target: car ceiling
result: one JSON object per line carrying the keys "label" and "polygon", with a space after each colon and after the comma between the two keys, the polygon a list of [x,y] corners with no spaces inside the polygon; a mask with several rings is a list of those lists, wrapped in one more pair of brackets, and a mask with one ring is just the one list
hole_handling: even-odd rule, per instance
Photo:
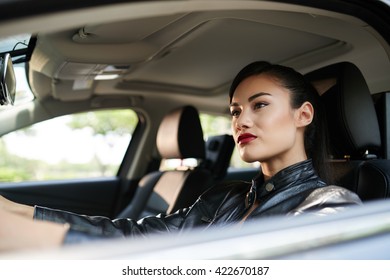
{"label": "car ceiling", "polygon": [[[288,4],[260,1],[184,1],[174,1],[167,5],[157,2],[117,5],[103,15],[100,10],[87,12],[96,15],[85,21],[85,14],[73,15],[65,26],[63,21],[59,32],[55,26],[37,34],[37,43],[31,58],[29,76],[32,88],[38,98],[43,99],[50,97],[67,101],[87,99],[95,95],[119,95],[124,94],[142,97],[162,94],[177,96],[184,93],[193,97],[195,101],[200,98],[225,98],[230,82],[238,70],[251,61],[264,60],[291,66],[304,73],[322,66],[339,61],[352,61],[361,69],[367,80],[372,93],[390,90],[390,80],[389,47],[378,33],[366,23],[354,17],[318,9]],[[111,80],[94,80],[98,74],[119,74],[118,78]]]}

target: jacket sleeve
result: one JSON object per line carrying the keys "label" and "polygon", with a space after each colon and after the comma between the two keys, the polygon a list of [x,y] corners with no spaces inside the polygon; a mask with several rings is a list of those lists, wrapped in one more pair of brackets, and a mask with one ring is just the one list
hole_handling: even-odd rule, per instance
{"label": "jacket sleeve", "polygon": [[310,193],[304,201],[294,209],[287,213],[288,215],[292,215],[294,216],[302,214],[310,214],[318,216],[323,216],[343,211],[353,205],[361,205],[362,202],[356,193],[342,187],[330,185],[328,186],[316,189]]}
{"label": "jacket sleeve", "polygon": [[238,184],[225,184],[217,185],[204,192],[193,205],[187,208],[181,209],[174,213],[169,215],[160,214],[156,216],[149,216],[137,221],[131,219],[123,218],[112,220],[106,217],[81,215],[70,212],[37,206],[35,206],[34,219],[54,222],[64,224],[69,224],[69,231],[65,237],[64,244],[78,243],[116,237],[120,238],[136,236],[145,236],[156,233],[166,233],[170,232],[181,233],[196,227],[209,225],[217,210],[226,198],[230,191],[232,185]]}
{"label": "jacket sleeve", "polygon": [[[110,238],[114,238],[138,236],[142,235],[146,236],[152,233],[167,232],[178,232],[191,212],[196,212],[193,207],[180,210],[173,214],[169,215],[161,215],[146,217],[138,221],[124,218],[112,220],[106,217],[98,216],[91,216],[81,215],[70,212],[35,206],[34,219],[41,220],[50,221],[63,224],[69,224],[70,227],[63,243],[66,244],[79,243]],[[190,218],[194,219],[197,215],[191,214]]]}

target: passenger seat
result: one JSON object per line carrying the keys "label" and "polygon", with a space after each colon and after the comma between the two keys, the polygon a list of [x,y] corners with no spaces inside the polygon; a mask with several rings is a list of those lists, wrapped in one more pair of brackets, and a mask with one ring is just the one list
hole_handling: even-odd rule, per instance
{"label": "passenger seat", "polygon": [[[129,206],[122,211],[117,217],[138,219],[150,215],[155,215],[161,213],[166,214],[170,214],[181,208],[187,207],[193,204],[201,193],[205,191],[212,184],[212,179],[211,172],[200,164],[195,168],[183,166],[174,170],[160,171],[155,171],[144,176],[140,181],[139,185]],[[156,143],[157,147],[162,159],[178,159],[182,160],[192,158],[201,162],[205,160],[205,142],[203,137],[203,133],[197,109],[192,106],[184,106],[170,112],[162,121],[158,131]]]}

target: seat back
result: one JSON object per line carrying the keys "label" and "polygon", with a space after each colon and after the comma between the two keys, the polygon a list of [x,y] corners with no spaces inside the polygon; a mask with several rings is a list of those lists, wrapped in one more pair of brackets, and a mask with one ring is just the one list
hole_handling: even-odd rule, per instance
{"label": "seat back", "polygon": [[214,181],[218,181],[223,180],[227,173],[227,170],[230,164],[230,160],[235,146],[234,140],[232,135],[226,134],[216,135],[208,137],[206,144],[206,159],[204,163],[205,167],[211,171]]}
{"label": "seat back", "polygon": [[331,154],[330,163],[334,171],[334,183],[347,188],[357,193],[363,201],[389,197],[390,187],[390,161],[381,158],[382,148],[379,124],[374,105],[370,92],[363,75],[356,66],[348,62],[342,62],[308,73],[306,76],[318,90],[326,110]]}
{"label": "seat back", "polygon": [[[146,175],[141,179],[130,204],[116,217],[138,219],[150,215],[155,215],[161,213],[166,214],[170,214],[179,209],[190,206],[198,197],[203,192],[211,185],[211,172],[200,164],[196,167],[189,167],[181,166],[177,169],[164,171],[155,171]],[[203,133],[198,112],[193,106],[185,106],[174,110],[165,116],[160,125],[157,135],[156,144],[159,152],[162,159],[178,159],[182,160],[190,158],[202,161],[205,159],[205,142],[203,138]]]}

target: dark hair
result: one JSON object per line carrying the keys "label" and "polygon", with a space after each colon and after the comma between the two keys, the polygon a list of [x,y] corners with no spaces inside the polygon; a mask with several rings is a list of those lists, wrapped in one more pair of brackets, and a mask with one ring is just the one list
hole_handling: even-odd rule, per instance
{"label": "dark hair", "polygon": [[326,163],[328,156],[328,138],[326,128],[326,119],[325,112],[318,93],[311,83],[307,81],[303,75],[292,68],[263,61],[256,61],[244,67],[235,77],[231,85],[229,93],[230,101],[231,102],[236,89],[241,82],[247,78],[256,75],[265,74],[275,79],[282,86],[291,92],[291,107],[295,109],[299,108],[306,101],[311,103],[314,109],[313,121],[305,128],[304,142],[305,150],[308,157],[312,159],[314,168],[322,179],[328,183],[331,179],[330,169]]}

